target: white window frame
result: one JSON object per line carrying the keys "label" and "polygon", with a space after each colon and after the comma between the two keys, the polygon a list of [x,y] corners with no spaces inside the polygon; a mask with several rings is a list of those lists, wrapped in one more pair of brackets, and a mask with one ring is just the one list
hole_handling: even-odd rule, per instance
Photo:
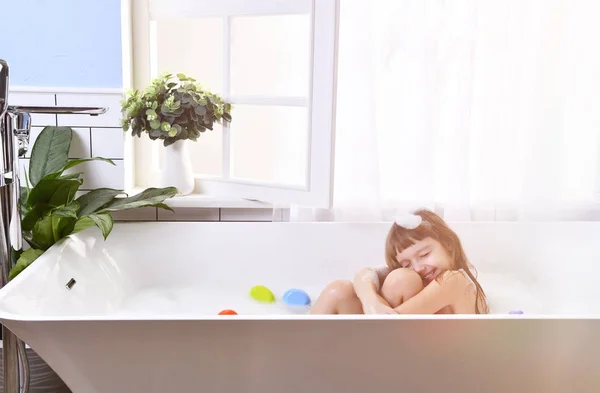
{"label": "white window frame", "polygon": [[[337,49],[339,22],[339,0],[122,0],[124,88],[143,89],[157,73],[153,50],[156,45],[156,20],[160,18],[181,17],[224,17],[223,89],[222,96],[234,105],[241,104],[302,106],[309,110],[309,133],[307,161],[307,187],[293,187],[276,184],[259,183],[230,178],[230,135],[228,127],[223,127],[223,177],[196,176],[195,194],[209,195],[214,197],[241,198],[269,202],[279,205],[295,205],[331,208],[333,196],[333,184],[337,63]],[[231,96],[229,92],[230,66],[230,19],[236,16],[265,15],[286,15],[290,14],[309,14],[312,18],[312,33],[310,49],[310,74],[311,82],[308,99],[300,97]],[[134,138],[128,133],[126,141],[125,163],[127,187],[132,189],[151,185],[157,169],[159,142],[151,143],[149,138]]]}

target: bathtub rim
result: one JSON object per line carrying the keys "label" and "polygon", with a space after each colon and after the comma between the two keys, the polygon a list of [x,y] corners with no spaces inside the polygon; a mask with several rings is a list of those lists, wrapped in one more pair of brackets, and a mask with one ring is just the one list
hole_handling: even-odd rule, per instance
{"label": "bathtub rim", "polygon": [[109,315],[63,316],[46,316],[42,317],[30,315],[26,316],[8,312],[0,311],[0,321],[27,322],[119,322],[138,321],[142,322],[181,321],[201,321],[205,322],[216,321],[298,321],[337,321],[342,320],[353,321],[362,320],[366,321],[373,320],[388,320],[393,321],[412,320],[533,320],[600,320],[600,315],[582,314],[558,314],[554,315],[546,314],[436,314],[432,315],[428,314],[368,315],[363,314],[333,315],[305,315],[283,314],[251,315],[215,315],[211,314],[179,315],[158,314],[154,315],[121,315],[117,316]]}

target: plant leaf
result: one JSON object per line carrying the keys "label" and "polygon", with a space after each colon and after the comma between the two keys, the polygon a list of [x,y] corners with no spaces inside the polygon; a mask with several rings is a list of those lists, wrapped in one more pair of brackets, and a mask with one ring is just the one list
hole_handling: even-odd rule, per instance
{"label": "plant leaf", "polygon": [[50,126],[44,128],[36,140],[32,149],[29,170],[29,178],[33,187],[47,175],[59,171],[64,167],[68,160],[68,153],[70,148],[73,130],[69,127],[60,127]]}
{"label": "plant leaf", "polygon": [[175,211],[169,206],[163,203],[158,203],[153,205],[155,207],[160,208],[171,211],[171,212],[175,213]]}
{"label": "plant leaf", "polygon": [[102,161],[107,162],[113,165],[113,167],[117,165],[110,159],[105,158],[101,157],[91,157],[93,158],[83,159],[71,160],[65,165],[64,169],[65,171],[75,166],[85,162],[94,161]]}
{"label": "plant leaf", "polygon": [[105,241],[114,227],[114,222],[113,217],[109,214],[95,214],[88,216],[93,220],[95,224],[102,232]]}
{"label": "plant leaf", "polygon": [[33,188],[29,194],[27,202],[28,206],[34,206],[37,204],[42,202],[55,207],[66,205],[73,201],[76,192],[81,184],[81,182],[77,180],[59,179],[43,179]]}
{"label": "plant leaf", "polygon": [[84,217],[79,218],[76,222],[74,227],[70,234],[72,234],[80,232],[86,229],[95,225],[94,221],[88,216],[84,216]]}
{"label": "plant leaf", "polygon": [[44,252],[43,250],[35,249],[31,248],[23,252],[18,259],[16,264],[10,271],[9,276],[9,280],[13,279],[32,263],[41,256]]}
{"label": "plant leaf", "polygon": [[80,176],[84,174],[84,172],[75,172],[77,173],[68,174],[59,176],[58,179],[79,179]]}
{"label": "plant leaf", "polygon": [[123,191],[107,188],[99,188],[91,191],[81,196],[77,200],[81,208],[79,215],[82,216],[86,216],[96,212],[98,210],[113,200],[118,195],[123,194],[127,195]]}
{"label": "plant leaf", "polygon": [[61,238],[60,234],[61,230],[67,223],[67,218],[52,216],[46,216],[46,217],[36,222],[32,232],[33,240],[41,249],[46,250],[53,245]]}
{"label": "plant leaf", "polygon": [[160,204],[162,206],[164,201],[176,195],[178,191],[175,187],[168,187],[164,188],[149,188],[134,196],[125,198],[116,198],[106,206],[102,208],[99,212],[102,213],[125,210],[142,207],[155,207]]}
{"label": "plant leaf", "polygon": [[34,205],[23,217],[21,221],[22,231],[31,231],[34,227],[37,221],[41,219],[46,213],[52,209],[52,207],[45,203],[41,202]]}
{"label": "plant leaf", "polygon": [[76,222],[71,234],[77,233],[95,225],[102,231],[103,236],[105,240],[111,232],[114,225],[114,220],[110,214],[93,214],[88,216],[82,217]]}
{"label": "plant leaf", "polygon": [[18,260],[23,253],[23,251],[22,249],[18,250],[15,250],[11,245],[11,268],[15,266]]}
{"label": "plant leaf", "polygon": [[69,217],[77,219],[78,217],[77,213],[78,213],[80,206],[80,205],[77,201],[73,201],[67,205],[59,207],[51,211],[51,215],[57,216],[60,217]]}
{"label": "plant leaf", "polygon": [[66,163],[64,167],[58,171],[47,175],[42,179],[55,179],[59,178],[64,179],[71,179],[78,178],[80,174],[84,174],[82,172],[71,174],[62,175],[64,172],[73,167],[80,164],[91,161],[104,161],[116,166],[116,165],[112,160],[101,157],[95,157],[91,158],[83,159],[70,160]]}

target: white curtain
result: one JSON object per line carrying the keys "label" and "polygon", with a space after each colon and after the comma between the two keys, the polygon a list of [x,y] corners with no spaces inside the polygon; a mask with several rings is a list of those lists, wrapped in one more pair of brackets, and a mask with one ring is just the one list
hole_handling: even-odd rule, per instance
{"label": "white curtain", "polygon": [[397,209],[422,206],[433,209],[449,220],[599,220],[598,195],[600,188],[600,2],[563,0],[342,0],[341,14],[334,198],[334,208],[330,210],[292,208],[291,220],[388,220]]}

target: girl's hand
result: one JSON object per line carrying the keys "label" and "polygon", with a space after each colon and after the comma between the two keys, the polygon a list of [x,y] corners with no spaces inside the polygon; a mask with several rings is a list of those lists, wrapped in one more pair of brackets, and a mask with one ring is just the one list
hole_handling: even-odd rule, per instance
{"label": "girl's hand", "polygon": [[375,296],[369,297],[365,299],[360,299],[363,309],[364,314],[398,314],[381,296],[377,295]]}
{"label": "girl's hand", "polygon": [[365,268],[358,272],[354,280],[354,288],[357,296],[361,302],[364,314],[396,314],[395,310],[378,294],[383,278],[389,273],[389,269],[377,269]]}

